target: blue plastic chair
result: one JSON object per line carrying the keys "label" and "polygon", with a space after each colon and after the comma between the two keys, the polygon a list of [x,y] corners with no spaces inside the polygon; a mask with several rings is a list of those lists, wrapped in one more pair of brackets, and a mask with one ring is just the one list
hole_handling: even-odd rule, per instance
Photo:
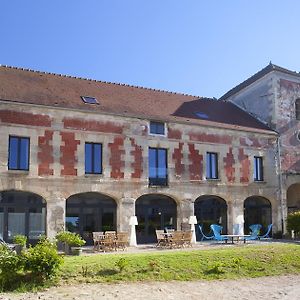
{"label": "blue plastic chair", "polygon": [[246,236],[244,240],[246,241],[251,240],[257,240],[259,237],[258,236],[260,232],[260,230],[262,227],[262,225],[260,224],[252,224],[254,225],[250,225],[249,227],[251,231],[250,234],[251,235],[247,237]]}
{"label": "blue plastic chair", "polygon": [[272,228],[273,224],[269,224],[267,228],[267,232],[263,235],[262,236],[258,236],[259,239],[267,239],[271,238],[270,235]]}
{"label": "blue plastic chair", "polygon": [[203,226],[200,224],[198,224],[198,226],[201,236],[201,241],[206,240],[210,240],[214,239],[214,235],[210,236],[206,236],[203,231]]}
{"label": "blue plastic chair", "polygon": [[222,226],[215,224],[211,224],[213,225],[210,225],[211,230],[212,229],[214,236],[214,240],[220,241],[224,241],[226,242],[228,241],[228,237],[225,237],[221,235],[221,232],[223,228]]}

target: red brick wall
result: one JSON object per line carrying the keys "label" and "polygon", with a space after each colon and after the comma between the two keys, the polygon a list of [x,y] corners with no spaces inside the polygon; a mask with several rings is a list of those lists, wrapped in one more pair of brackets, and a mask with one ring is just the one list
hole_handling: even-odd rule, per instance
{"label": "red brick wall", "polygon": [[168,130],[168,138],[173,139],[181,139],[182,137],[182,132],[179,130],[177,130],[170,128]]}
{"label": "red brick wall", "polygon": [[110,150],[111,155],[109,163],[110,163],[111,169],[111,178],[117,179],[124,178],[124,172],[120,171],[124,168],[125,164],[124,160],[122,159],[122,155],[126,152],[122,149],[124,145],[124,138],[121,136],[117,136],[116,138],[115,136],[113,143],[109,143],[108,146]]}
{"label": "red brick wall", "polygon": [[39,164],[38,165],[38,175],[41,176],[46,176],[53,175],[53,170],[54,169],[50,168],[50,164],[52,164],[54,160],[53,157],[53,148],[52,144],[53,132],[54,131],[46,130],[44,136],[39,136],[38,139],[38,144],[39,150],[37,155],[38,155]]}
{"label": "red brick wall", "polygon": [[22,112],[6,110],[1,110],[0,113],[0,118],[1,122],[6,123],[18,124],[25,125],[34,126],[51,127],[51,118],[47,115],[37,114]]}
{"label": "red brick wall", "polygon": [[189,168],[190,176],[190,180],[202,180],[203,170],[203,155],[199,154],[199,151],[195,149],[195,145],[190,143],[188,144],[189,152],[189,159],[190,163]]}
{"label": "red brick wall", "polygon": [[130,138],[131,144],[134,149],[129,153],[131,154],[133,158],[133,163],[132,161],[131,165],[134,171],[131,175],[131,178],[137,179],[141,178],[142,172],[143,172],[142,165],[143,161],[142,152],[142,147],[137,145],[134,138]]}
{"label": "red brick wall", "polygon": [[183,157],[183,153],[182,152],[184,143],[179,143],[179,144],[178,148],[175,148],[173,152],[172,157],[175,163],[175,175],[179,175],[179,176],[183,174],[184,170],[184,164],[182,162]]}
{"label": "red brick wall", "polygon": [[250,170],[250,163],[248,155],[247,156],[244,152],[244,149],[240,148],[238,157],[240,165],[240,182],[243,183],[247,183],[249,182]]}
{"label": "red brick wall", "polygon": [[206,134],[208,133],[195,133],[191,132],[193,133],[189,133],[190,140],[193,141],[201,142],[206,143],[213,143],[218,144],[231,145],[232,143],[232,137],[228,135]]}
{"label": "red brick wall", "polygon": [[227,180],[229,183],[233,183],[235,180],[235,167],[234,169],[235,160],[233,154],[233,150],[231,146],[229,149],[229,151],[226,156],[226,157],[223,158],[225,171],[226,176]]}
{"label": "red brick wall", "polygon": [[103,122],[92,120],[88,120],[69,118],[63,118],[64,128],[68,129],[72,129],[84,131],[92,131],[108,133],[112,133],[121,134],[123,131],[123,127],[119,125],[117,125],[111,122]]}
{"label": "red brick wall", "polygon": [[62,144],[60,148],[61,153],[61,157],[60,162],[62,167],[61,174],[63,176],[76,176],[77,174],[77,170],[75,167],[75,163],[77,162],[76,155],[77,147],[80,143],[80,141],[75,139],[75,133],[69,132],[62,132],[60,133],[62,141]]}

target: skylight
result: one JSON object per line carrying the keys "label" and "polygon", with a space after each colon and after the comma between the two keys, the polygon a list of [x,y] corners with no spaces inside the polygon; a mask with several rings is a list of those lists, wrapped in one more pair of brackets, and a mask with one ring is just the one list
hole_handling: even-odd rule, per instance
{"label": "skylight", "polygon": [[99,104],[96,98],[95,97],[85,96],[81,96],[82,99],[84,103],[91,104]]}
{"label": "skylight", "polygon": [[203,119],[209,119],[209,117],[206,113],[202,112],[195,112],[195,114],[198,118]]}

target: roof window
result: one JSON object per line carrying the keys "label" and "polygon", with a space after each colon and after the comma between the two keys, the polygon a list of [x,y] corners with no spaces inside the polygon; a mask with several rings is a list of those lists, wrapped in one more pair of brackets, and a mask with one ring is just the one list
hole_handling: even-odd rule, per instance
{"label": "roof window", "polygon": [[198,118],[203,119],[209,119],[209,117],[206,113],[202,112],[195,112],[195,114]]}
{"label": "roof window", "polygon": [[84,103],[91,104],[99,104],[99,103],[95,97],[85,96],[81,96],[82,99]]}

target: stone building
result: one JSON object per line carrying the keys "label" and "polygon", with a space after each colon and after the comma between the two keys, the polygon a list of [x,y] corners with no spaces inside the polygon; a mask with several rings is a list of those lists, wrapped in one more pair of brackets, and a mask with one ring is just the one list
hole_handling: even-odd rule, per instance
{"label": "stone building", "polygon": [[9,242],[16,233],[26,234],[32,242],[43,232],[51,237],[64,228],[80,233],[87,241],[91,243],[91,232],[110,230],[129,231],[129,217],[136,215],[138,219],[137,234],[138,244],[155,241],[154,230],[167,227],[180,228],[186,225],[190,216],[196,215],[198,222],[207,226],[212,223],[221,223],[225,232],[232,233],[238,219],[245,218],[245,232],[250,224],[261,223],[266,227],[270,223],[274,224],[273,231],[282,231],[287,208],[293,209],[299,205],[297,201],[297,152],[298,134],[294,108],[300,93],[300,76],[296,73],[270,65],[223,96],[220,101],[182,94],[66,76],[4,66],[0,66],[0,235]]}

